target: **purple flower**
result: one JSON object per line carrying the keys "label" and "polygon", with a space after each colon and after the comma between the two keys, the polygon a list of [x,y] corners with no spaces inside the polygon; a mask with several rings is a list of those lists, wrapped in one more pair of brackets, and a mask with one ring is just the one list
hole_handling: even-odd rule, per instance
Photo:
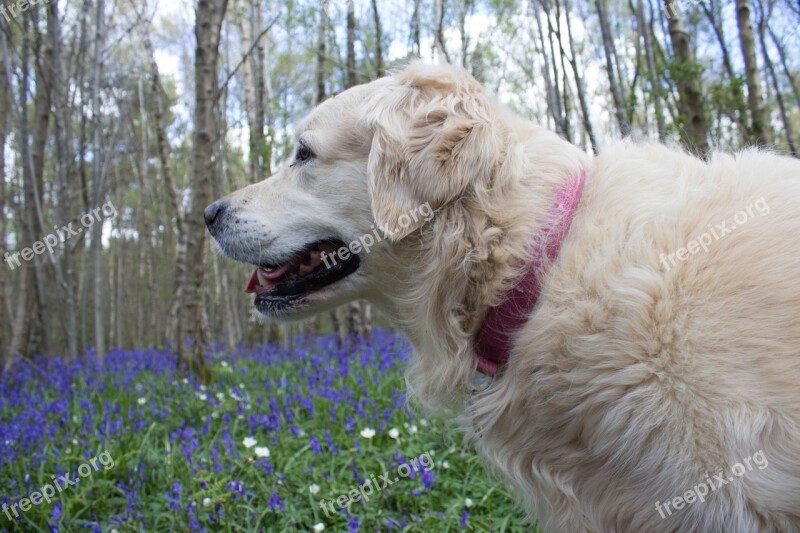
{"label": "purple flower", "polygon": [[273,512],[277,512],[277,510],[284,511],[285,507],[283,502],[277,493],[273,493],[268,503]]}
{"label": "purple flower", "polygon": [[361,521],[357,518],[353,516],[351,516],[348,522],[348,532],[350,533],[354,533],[358,532]]}
{"label": "purple flower", "polygon": [[309,441],[311,447],[312,453],[312,455],[322,455],[322,452],[319,440],[317,439],[312,437]]}
{"label": "purple flower", "polygon": [[423,469],[421,477],[421,481],[426,490],[431,490],[432,486],[435,481],[435,476],[432,471]]}

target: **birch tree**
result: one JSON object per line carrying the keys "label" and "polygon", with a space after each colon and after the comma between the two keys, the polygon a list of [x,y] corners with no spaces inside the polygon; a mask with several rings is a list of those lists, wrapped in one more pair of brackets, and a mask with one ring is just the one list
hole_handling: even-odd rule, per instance
{"label": "birch tree", "polygon": [[203,221],[203,211],[210,201],[211,182],[215,174],[215,145],[214,116],[218,90],[218,66],[221,29],[227,7],[227,0],[198,0],[195,12],[195,71],[194,128],[192,150],[191,192],[181,239],[186,252],[178,283],[183,289],[181,293],[176,341],[181,362],[202,376],[206,375],[203,351],[207,336],[204,308],[205,304],[205,288],[204,284],[206,233]]}
{"label": "birch tree", "polygon": [[759,145],[765,145],[771,142],[771,136],[769,132],[766,113],[764,108],[761,83],[757,61],[755,41],[751,20],[749,0],[736,0],[736,14],[740,45],[745,67],[745,73],[748,90],[747,101],[750,114],[750,141]]}
{"label": "birch tree", "polygon": [[708,153],[708,126],[704,103],[702,82],[700,74],[702,70],[695,59],[690,36],[687,32],[679,11],[673,6],[673,0],[665,0],[665,6],[672,14],[669,18],[669,33],[673,50],[673,57],[670,66],[670,72],[678,90],[678,106],[681,122],[681,138],[687,148],[696,153],[702,155]]}
{"label": "birch tree", "polygon": [[[93,141],[92,180],[92,205],[96,206],[100,205],[102,186],[102,163],[100,152],[103,136],[101,119],[102,115],[100,105],[100,81],[103,75],[102,57],[104,44],[105,30],[105,5],[104,0],[97,0],[95,15],[95,34],[93,46],[91,100],[94,136]],[[102,224],[98,222],[93,225],[91,231],[91,254],[94,321],[94,346],[99,357],[103,359],[105,352],[105,330],[104,325],[106,317],[104,310],[105,285],[103,281],[102,270]]]}

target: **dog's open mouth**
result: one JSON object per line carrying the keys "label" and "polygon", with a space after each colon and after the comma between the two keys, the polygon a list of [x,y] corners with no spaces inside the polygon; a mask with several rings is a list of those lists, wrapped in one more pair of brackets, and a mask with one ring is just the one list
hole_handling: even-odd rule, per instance
{"label": "dog's open mouth", "polygon": [[271,306],[278,302],[286,302],[300,298],[314,291],[330,285],[357,271],[360,261],[357,254],[338,254],[337,250],[347,246],[341,240],[331,239],[311,244],[282,263],[273,265],[262,265],[255,270],[246,288],[246,292],[256,294],[256,307]]}

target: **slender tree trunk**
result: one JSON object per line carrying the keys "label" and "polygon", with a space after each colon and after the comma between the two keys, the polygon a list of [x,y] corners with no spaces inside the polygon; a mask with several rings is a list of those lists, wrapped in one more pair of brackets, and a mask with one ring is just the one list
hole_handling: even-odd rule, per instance
{"label": "slender tree trunk", "polygon": [[[252,55],[245,61],[243,70],[244,78],[244,95],[245,113],[247,118],[249,137],[249,173],[251,181],[254,183],[259,181],[260,166],[258,159],[258,139],[257,122],[255,109],[256,103],[256,58]],[[251,41],[255,30],[251,11],[250,24],[248,25],[246,20],[240,19],[239,24],[243,43],[247,43]],[[255,3],[251,0],[251,7]]]}
{"label": "slender tree trunk", "polygon": [[[0,214],[5,214],[7,201],[5,148],[8,134],[9,97],[9,88],[5,74],[6,70],[6,58],[4,54],[0,54]],[[12,359],[8,344],[10,337],[9,319],[7,313],[8,293],[7,282],[10,277],[7,270],[0,277],[0,372],[11,365]],[[5,250],[6,236],[6,216],[0,216],[0,240]],[[0,265],[4,269],[11,265]],[[2,25],[0,25],[0,31],[3,31]]]}
{"label": "slender tree trunk", "polygon": [[[47,21],[50,38],[50,75],[54,114],[57,177],[60,219],[66,221],[72,219],[72,198],[68,164],[72,159],[69,149],[70,142],[69,135],[70,124],[69,119],[69,104],[66,89],[68,82],[64,77],[62,50],[61,26],[56,1],[47,6]],[[71,249],[68,243],[62,250],[55,252],[58,257],[52,260],[58,282],[62,292],[66,309],[63,314],[64,326],[68,354],[72,359],[78,356],[75,285]]]}
{"label": "slender tree trunk", "polygon": [[[535,49],[542,58],[544,63],[544,75],[543,77],[546,91],[547,109],[558,134],[563,136],[562,123],[563,119],[561,111],[560,102],[554,86],[555,72],[551,75],[551,65],[550,60],[545,43],[544,34],[540,18],[540,11],[535,8],[533,2],[530,5],[531,14],[536,24],[535,28],[537,33],[533,40]],[[532,82],[536,82],[532,69],[528,75]]]}
{"label": "slender tree trunk", "polygon": [[748,93],[747,101],[751,117],[751,141],[758,145],[768,145],[771,141],[766,113],[764,108],[761,83],[756,55],[756,49],[750,15],[749,0],[736,0],[736,11],[741,49],[744,61]]}
{"label": "slender tree trunk", "polygon": [[705,2],[701,2],[700,5],[708,21],[720,47],[723,65],[731,86],[731,94],[735,102],[733,111],[728,114],[732,121],[736,123],[741,138],[740,144],[746,143],[749,137],[748,126],[747,107],[745,103],[744,95],[740,81],[733,68],[721,20],[721,16],[718,16],[719,10],[715,0],[710,0],[708,7]]}
{"label": "slender tree trunk", "polygon": [[[552,64],[552,85],[554,92],[554,101],[556,105],[556,111],[560,121],[557,130],[565,139],[571,142],[571,136],[568,104],[568,100],[565,94],[567,90],[567,86],[561,86],[560,81],[563,75],[563,61],[562,63],[562,70],[558,70],[559,59],[563,60],[563,56],[560,52],[560,39],[550,17],[550,4],[544,0],[540,0],[546,18],[548,29],[547,41],[549,48],[550,56]],[[559,44],[559,54],[556,53],[556,44]]]}
{"label": "slender tree trunk", "polygon": [[616,54],[616,47],[614,43],[607,12],[606,0],[595,0],[599,19],[607,72],[611,94],[613,99],[615,116],[621,135],[626,136],[630,133],[630,125],[625,121],[624,105],[621,88],[619,87],[614,58]]}
{"label": "slender tree trunk", "polygon": [[[175,242],[175,295],[169,313],[165,329],[165,337],[174,343],[179,341],[178,330],[179,310],[183,297],[186,262],[186,245],[181,237],[186,232],[185,225],[185,213],[170,162],[170,147],[166,129],[167,127],[164,110],[163,100],[166,95],[163,89],[157,64],[149,35],[145,33],[143,41],[150,65],[150,79],[153,102],[154,125],[156,136],[156,143],[161,174],[167,194],[167,198],[170,204],[170,212],[174,213],[177,238]],[[172,347],[177,351],[177,344]]]}
{"label": "slender tree trunk", "polygon": [[316,104],[322,103],[326,96],[325,72],[326,52],[326,39],[328,20],[327,14],[328,4],[327,0],[321,0],[320,17],[318,32],[318,47],[316,72],[317,76],[317,89]]}
{"label": "slender tree trunk", "polygon": [[140,149],[137,176],[137,184],[140,190],[139,207],[136,217],[137,235],[137,256],[136,267],[137,273],[136,310],[135,339],[145,339],[145,324],[148,295],[145,288],[146,276],[146,264],[147,248],[150,244],[146,219],[147,199],[145,177],[148,173],[149,161],[149,145],[147,111],[144,96],[144,80],[140,77],[137,81],[137,92],[139,108],[140,128]]}
{"label": "slender tree trunk", "polygon": [[800,90],[791,70],[787,64],[784,47],[771,28],[768,25],[768,30],[771,38],[778,52],[784,75],[785,75],[789,82],[794,96],[796,105],[800,108]]}
{"label": "slender tree trunk", "polygon": [[376,39],[375,48],[375,63],[376,77],[379,78],[383,77],[385,72],[383,58],[383,33],[380,15],[377,4],[377,0],[371,0],[372,9],[375,27],[375,41]]}
{"label": "slender tree trunk", "polygon": [[412,47],[411,54],[417,57],[421,57],[421,36],[420,13],[421,0],[414,0],[411,24],[411,35]]}
{"label": "slender tree trunk", "polygon": [[784,127],[784,133],[787,142],[789,153],[796,158],[800,156],[794,134],[791,118],[785,103],[774,66],[767,49],[765,36],[767,23],[769,15],[763,13],[759,25],[759,37],[764,63],[767,69],[768,77],[772,85]]}
{"label": "slender tree trunk", "polygon": [[449,55],[447,51],[444,36],[444,25],[445,13],[444,0],[434,0],[434,19],[436,24],[434,34],[434,47],[438,56],[438,60],[444,59],[447,63],[451,63]]}
{"label": "slender tree trunk", "polygon": [[194,118],[195,126],[192,151],[192,188],[181,240],[186,251],[183,279],[177,281],[183,288],[180,304],[176,343],[181,362],[205,379],[207,375],[203,354],[207,333],[204,329],[205,288],[204,283],[206,233],[203,221],[203,212],[210,199],[211,183],[215,173],[214,138],[219,133],[214,131],[214,111],[217,104],[219,47],[221,35],[221,28],[227,7],[227,0],[198,0],[195,15],[196,24],[195,29],[196,42],[195,61],[195,101]]}
{"label": "slender tree trunk", "polygon": [[599,153],[599,146],[595,136],[590,116],[588,101],[586,95],[584,79],[581,74],[582,70],[577,61],[577,53],[571,27],[569,0],[565,0],[565,13],[569,44],[571,54],[569,60],[573,73],[575,79],[579,102],[581,109],[583,126],[589,138],[594,153]]}
{"label": "slender tree trunk", "polygon": [[[702,83],[700,75],[702,70],[695,60],[690,38],[678,11],[674,10],[672,15],[669,19],[669,32],[672,44],[674,55],[670,70],[679,92],[678,106],[683,128],[681,137],[688,149],[701,156],[708,152],[708,125],[705,112]],[[665,0],[667,6],[672,6],[672,0]]]}
{"label": "slender tree trunk", "polygon": [[[22,41],[20,51],[20,60],[21,76],[18,84],[19,100],[18,113],[16,113],[19,154],[21,162],[23,181],[23,198],[19,205],[22,239],[24,243],[32,243],[34,239],[36,193],[34,185],[34,165],[31,153],[29,136],[28,97],[30,86],[30,21],[28,17],[22,17]],[[31,319],[35,305],[34,298],[36,291],[36,261],[23,261],[21,265],[21,274],[10,351],[10,357],[22,356],[29,353]],[[6,59],[10,57],[3,36],[4,52]]]}
{"label": "slender tree trunk", "polygon": [[[102,160],[100,156],[103,140],[102,133],[100,91],[100,81],[103,75],[102,53],[104,47],[105,25],[105,5],[104,0],[97,0],[96,12],[94,48],[92,64],[93,75],[91,92],[93,127],[92,194],[92,206],[100,206],[102,187]],[[91,227],[91,259],[93,286],[94,332],[94,340],[97,356],[102,360],[105,355],[106,344],[104,322],[106,317],[104,309],[104,297],[106,289],[102,274],[102,224],[98,222]]]}
{"label": "slender tree trunk", "polygon": [[651,93],[659,140],[664,143],[666,136],[666,129],[662,105],[661,88],[661,82],[655,61],[655,56],[653,50],[653,36],[649,26],[646,21],[643,4],[643,0],[637,0],[636,11],[637,25],[640,36],[643,39],[648,72],[651,86]]}
{"label": "slender tree trunk", "polygon": [[358,84],[358,80],[356,68],[355,47],[355,27],[356,23],[355,18],[354,0],[347,0],[347,88],[352,87]]}
{"label": "slender tree trunk", "polygon": [[[43,203],[45,187],[44,179],[46,148],[48,143],[50,123],[51,91],[52,82],[49,69],[46,65],[52,62],[52,50],[39,33],[36,24],[34,24],[35,43],[34,58],[42,58],[42,61],[34,61],[36,80],[33,129],[29,155],[30,153],[32,171],[30,175],[32,179],[29,208],[33,209],[32,215],[31,236],[26,242],[30,245],[41,236],[50,232],[44,221],[44,208]],[[45,263],[49,259],[55,267],[52,256],[37,255],[33,260],[34,270],[34,283],[36,299],[36,319],[32,324],[35,328],[34,351],[55,355],[52,339],[53,329],[46,326],[46,322],[51,313],[48,299]]]}
{"label": "slender tree trunk", "polygon": [[260,0],[251,0],[251,10],[254,27],[252,40],[257,41],[255,53],[253,54],[255,83],[255,104],[254,108],[256,128],[256,140],[255,147],[256,151],[257,175],[252,178],[259,182],[269,176],[267,159],[270,155],[266,145],[265,126],[265,107],[266,93],[264,72],[267,68],[265,64],[265,47],[260,35],[263,25],[263,14]]}
{"label": "slender tree trunk", "polygon": [[[572,101],[570,97],[571,90],[567,72],[566,59],[566,54],[563,44],[561,26],[561,7],[559,1],[555,0],[555,25],[551,25],[549,17],[547,22],[550,26],[551,38],[551,44],[553,40],[555,36],[555,41],[558,45],[560,61],[563,91],[562,92],[564,112],[564,130],[566,133],[566,139],[570,142],[574,142],[572,131],[571,121]],[[554,61],[555,59],[555,51],[554,53]]]}
{"label": "slender tree trunk", "polygon": [[468,54],[469,44],[469,40],[466,29],[466,20],[470,13],[474,4],[474,0],[464,0],[459,15],[459,29],[461,40],[461,60],[463,68],[467,69],[469,62]]}

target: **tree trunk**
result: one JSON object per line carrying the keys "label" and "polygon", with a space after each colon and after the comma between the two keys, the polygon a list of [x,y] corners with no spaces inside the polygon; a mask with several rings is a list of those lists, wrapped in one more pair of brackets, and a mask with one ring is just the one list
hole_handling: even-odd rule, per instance
{"label": "tree trunk", "polygon": [[459,14],[459,29],[461,40],[461,55],[462,67],[466,69],[468,68],[468,57],[469,41],[466,29],[466,19],[472,9],[475,0],[463,0],[463,4]]}
{"label": "tree trunk", "polygon": [[371,0],[372,9],[376,33],[375,38],[376,41],[375,46],[375,64],[376,78],[380,78],[384,76],[383,47],[383,33],[380,15],[377,4],[377,0]]}
{"label": "tree trunk", "polygon": [[251,0],[251,18],[253,22],[252,31],[252,42],[257,40],[255,53],[253,54],[255,99],[254,104],[254,112],[256,128],[255,135],[255,145],[256,175],[251,177],[255,181],[261,181],[269,176],[267,158],[270,156],[266,141],[265,130],[265,106],[266,94],[264,72],[267,68],[265,62],[265,48],[260,34],[263,24],[263,16],[260,0]]}
{"label": "tree trunk", "polygon": [[740,134],[740,144],[746,143],[749,136],[748,129],[747,105],[746,107],[744,95],[740,81],[734,70],[724,33],[724,29],[721,19],[721,14],[718,19],[719,10],[715,0],[710,0],[710,6],[706,6],[705,2],[701,2],[700,5],[714,33],[720,48],[724,68],[729,80],[731,90],[731,94],[734,100],[734,108],[728,115],[736,124]]}
{"label": "tree trunk", "polygon": [[411,35],[412,47],[411,54],[418,58],[421,57],[421,36],[420,13],[421,0],[414,0],[411,24]]}
{"label": "tree trunk", "polygon": [[[29,43],[27,19],[23,19],[22,45],[20,55],[20,62],[22,73],[19,83],[19,112],[15,114],[17,133],[20,138],[17,144],[21,161],[23,180],[23,196],[19,204],[18,217],[20,224],[22,241],[26,243],[31,242],[33,231],[33,212],[31,186],[32,164],[30,160],[28,141],[28,117],[27,119],[29,80]],[[22,261],[20,267],[19,283],[15,303],[12,309],[11,339],[4,367],[6,371],[11,365],[15,357],[27,354],[33,308],[34,278],[34,264],[29,261]],[[3,45],[2,55],[6,58],[10,58],[5,41],[5,32],[0,32],[0,40]],[[9,70],[3,71],[4,83],[11,90]],[[7,70],[9,63],[4,63]]]}
{"label": "tree trunk", "polygon": [[794,96],[796,105],[800,108],[800,91],[791,70],[787,64],[784,47],[771,28],[768,25],[768,30],[771,38],[778,52],[784,75],[787,77]]}
{"label": "tree trunk", "polygon": [[770,14],[762,14],[759,24],[759,37],[763,59],[773,88],[783,124],[784,124],[784,132],[786,139],[789,153],[796,158],[800,157],[797,144],[795,140],[791,117],[788,111],[783,97],[774,66],[767,49],[765,35],[767,22]]}
{"label": "tree trunk", "polygon": [[218,63],[221,28],[227,7],[227,0],[197,0],[195,18],[196,49],[195,54],[195,101],[194,118],[195,126],[192,151],[192,189],[183,230],[180,239],[186,252],[182,279],[177,280],[182,287],[176,341],[180,361],[191,371],[196,371],[203,379],[207,378],[203,352],[207,333],[204,329],[205,288],[204,283],[206,233],[203,221],[203,212],[210,199],[210,186],[215,173],[214,140],[218,132],[213,131],[215,110],[218,88]]}
{"label": "tree trunk", "polygon": [[571,26],[569,0],[565,0],[565,8],[566,24],[571,55],[570,54],[569,61],[575,79],[579,102],[581,109],[583,126],[588,136],[593,150],[595,154],[599,152],[599,145],[596,139],[590,117],[589,105],[586,96],[585,86],[583,78],[581,74],[582,70],[578,64],[577,59],[577,54]]}
{"label": "tree trunk", "polygon": [[611,32],[606,5],[606,0],[595,0],[598,13],[607,73],[609,81],[610,90],[613,99],[615,115],[621,135],[626,136],[630,133],[630,125],[625,121],[624,106],[621,89],[619,86],[615,66],[614,58],[616,54],[616,49]]}
{"label": "tree trunk", "polygon": [[637,28],[642,39],[643,39],[648,72],[650,80],[654,111],[655,115],[659,141],[664,142],[666,138],[666,128],[662,106],[661,89],[661,80],[656,66],[653,48],[653,36],[649,26],[646,21],[644,12],[643,1],[638,0],[636,7]]}
{"label": "tree trunk", "polygon": [[[69,83],[64,77],[62,50],[61,26],[56,1],[47,6],[47,22],[50,39],[50,74],[54,116],[58,192],[59,218],[65,222],[72,218],[72,198],[68,164],[73,159],[69,152],[70,140],[69,101],[65,90]],[[75,289],[71,248],[68,244],[59,251],[54,253],[57,257],[51,257],[57,280],[63,295],[66,311],[63,315],[67,352],[71,358],[76,358],[78,354]]]}
{"label": "tree trunk", "polygon": [[[93,125],[92,194],[92,206],[100,206],[102,187],[102,162],[99,156],[103,140],[102,135],[100,92],[100,81],[103,75],[102,54],[104,46],[105,26],[105,8],[104,0],[97,0],[94,47],[92,66],[92,81],[91,94]],[[102,274],[102,224],[98,222],[91,227],[91,255],[94,322],[94,341],[97,357],[102,360],[105,355],[105,334],[104,321],[106,317],[104,309],[104,297],[106,289]]]}
{"label": "tree trunk", "polygon": [[[708,125],[704,107],[703,89],[700,75],[703,69],[695,61],[690,39],[679,13],[676,9],[669,20],[669,31],[674,55],[670,70],[672,77],[676,84],[679,95],[678,104],[679,114],[683,127],[681,137],[686,147],[695,153],[702,156],[708,152]],[[672,0],[665,0],[666,6],[671,9]]]}
{"label": "tree trunk", "polygon": [[759,77],[755,43],[751,21],[749,4],[748,0],[736,0],[736,10],[740,44],[745,66],[745,71],[748,90],[747,102],[751,117],[750,131],[751,135],[750,141],[758,145],[766,145],[770,143],[769,127],[762,99],[762,92],[761,81]]}
{"label": "tree trunk", "polygon": [[[181,199],[170,164],[170,147],[167,135],[163,104],[165,93],[161,83],[160,74],[149,36],[146,32],[142,41],[150,63],[150,75],[151,89],[153,101],[154,126],[156,135],[156,143],[161,174],[167,194],[167,198],[170,204],[170,211],[174,214],[177,237],[175,244],[175,295],[167,318],[165,330],[165,337],[174,343],[178,341],[178,330],[179,310],[183,297],[186,262],[186,250],[182,236],[185,232],[185,214]],[[177,351],[179,344],[174,344],[173,349]]]}
{"label": "tree trunk", "polygon": [[[41,236],[49,233],[49,228],[45,226],[43,201],[45,188],[44,179],[46,149],[49,137],[51,96],[51,86],[50,71],[43,63],[51,63],[52,52],[49,45],[44,43],[35,23],[34,32],[36,46],[34,50],[36,81],[33,130],[29,154],[31,159],[31,183],[28,209],[32,209],[32,234],[26,242],[30,245]],[[36,319],[32,324],[35,328],[33,351],[55,355],[52,340],[53,330],[45,325],[51,313],[47,296],[45,273],[45,262],[53,257],[38,255],[32,261],[34,268],[34,282],[36,301]],[[39,61],[40,56],[44,61]]]}
{"label": "tree trunk", "polygon": [[326,96],[325,73],[326,51],[326,37],[328,20],[327,15],[327,8],[328,4],[327,0],[321,0],[320,17],[318,32],[318,47],[316,73],[317,87],[316,104],[322,103]]}
{"label": "tree trunk", "polygon": [[444,0],[434,0],[435,31],[434,40],[434,46],[440,62],[442,58],[448,63],[452,63],[446,48],[444,37],[444,21],[445,15]]}
{"label": "tree trunk", "polygon": [[[563,117],[561,111],[560,99],[554,86],[554,80],[556,79],[555,66],[553,66],[553,73],[551,77],[551,65],[545,42],[544,33],[541,23],[540,16],[540,11],[535,8],[533,3],[530,4],[531,16],[535,19],[537,35],[534,38],[534,46],[539,55],[543,58],[544,66],[544,81],[546,93],[547,106],[550,118],[552,118],[555,128],[558,134],[563,136]],[[533,72],[528,73],[531,81],[535,83]]]}
{"label": "tree trunk", "polygon": [[347,0],[347,88],[352,87],[358,84],[358,79],[356,69],[355,46],[355,19],[354,0]]}
{"label": "tree trunk", "polygon": [[[9,88],[6,77],[6,59],[5,54],[0,54],[0,213],[5,213],[7,197],[6,184],[6,170],[5,149],[8,133],[9,95]],[[11,332],[6,311],[9,293],[7,286],[8,274],[4,273],[0,278],[0,372],[11,365],[12,360],[8,344]],[[0,216],[0,241],[5,249],[6,237],[6,216]],[[6,258],[10,254],[6,251]],[[7,268],[3,264],[0,268]]]}
{"label": "tree trunk", "polygon": [[[250,180],[254,183],[259,181],[258,142],[258,132],[255,108],[256,104],[256,84],[255,77],[256,67],[255,63],[257,60],[251,55],[244,63],[243,67],[244,81],[243,85],[244,91],[244,96],[245,114],[247,119],[249,136],[249,170]],[[250,42],[255,30],[251,11],[250,22],[248,26],[245,19],[240,19],[240,29],[243,43]]]}
{"label": "tree trunk", "polygon": [[[567,96],[567,88],[566,84],[562,86],[559,78],[564,79],[563,58],[559,33],[553,24],[550,15],[550,4],[544,0],[540,0],[546,18],[548,29],[547,43],[548,43],[553,72],[552,85],[554,92],[554,98],[557,108],[557,113],[560,118],[560,123],[558,127],[558,131],[567,141],[572,142],[569,115],[569,102]],[[559,47],[559,54],[556,53],[556,43]],[[561,63],[561,70],[559,70],[559,60]]]}

